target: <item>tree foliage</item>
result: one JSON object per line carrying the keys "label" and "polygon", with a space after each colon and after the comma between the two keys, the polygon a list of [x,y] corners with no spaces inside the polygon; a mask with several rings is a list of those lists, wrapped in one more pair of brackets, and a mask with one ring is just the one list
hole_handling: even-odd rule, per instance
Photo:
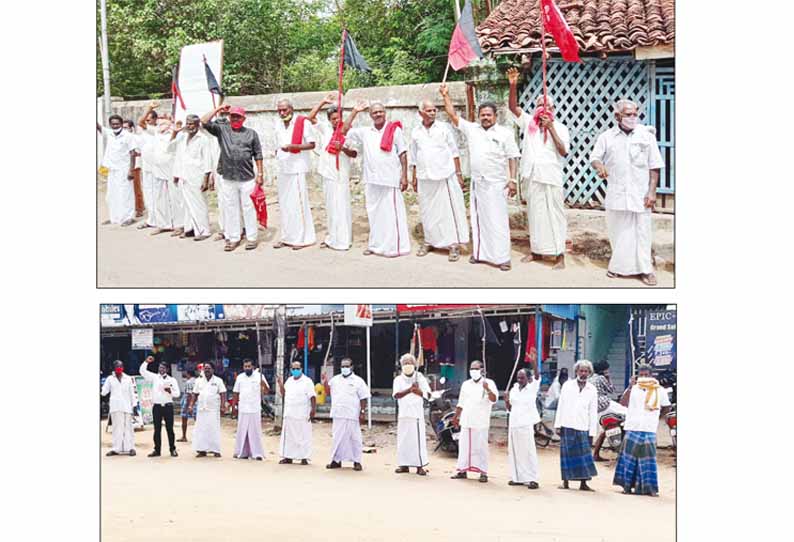
{"label": "tree foliage", "polygon": [[[449,41],[454,25],[454,9],[451,0],[340,0],[341,12],[334,0],[107,0],[109,48],[111,63],[111,95],[129,98],[170,96],[171,71],[178,61],[181,48],[191,43],[224,39],[223,87],[228,94],[239,95],[333,89],[337,84],[339,43],[343,24],[347,27],[362,54],[373,69],[371,75],[346,70],[345,87],[394,85],[440,81],[444,72]],[[100,53],[97,49],[97,94],[103,93]],[[97,33],[100,27],[99,6],[97,2]],[[458,76],[450,71],[450,81]]]}

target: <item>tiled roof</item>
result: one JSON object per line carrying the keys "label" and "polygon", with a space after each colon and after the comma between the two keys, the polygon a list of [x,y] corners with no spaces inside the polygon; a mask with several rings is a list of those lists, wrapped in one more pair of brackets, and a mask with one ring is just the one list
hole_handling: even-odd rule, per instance
{"label": "tiled roof", "polygon": [[[675,23],[674,0],[557,0],[557,4],[570,27],[580,47],[580,53],[627,51],[639,46],[672,45],[675,37]],[[503,0],[477,28],[477,34],[484,52],[503,50],[535,49],[540,47],[540,16],[539,0]],[[547,33],[547,47],[556,47],[551,36]]]}

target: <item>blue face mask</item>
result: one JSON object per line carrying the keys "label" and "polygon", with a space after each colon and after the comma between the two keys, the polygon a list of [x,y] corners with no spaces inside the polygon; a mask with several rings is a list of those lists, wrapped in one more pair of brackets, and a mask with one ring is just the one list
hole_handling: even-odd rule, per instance
{"label": "blue face mask", "polygon": [[291,372],[292,376],[296,378],[300,377],[302,372],[302,370],[300,369],[292,369]]}
{"label": "blue face mask", "polygon": [[352,370],[350,367],[342,367],[341,370],[342,375],[344,376],[348,376],[351,374]]}

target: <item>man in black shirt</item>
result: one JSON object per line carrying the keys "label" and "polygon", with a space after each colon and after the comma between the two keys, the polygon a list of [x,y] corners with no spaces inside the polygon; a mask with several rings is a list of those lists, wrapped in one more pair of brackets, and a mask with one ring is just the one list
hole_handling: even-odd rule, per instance
{"label": "man in black shirt", "polygon": [[[220,157],[218,172],[222,179],[219,204],[224,206],[224,235],[226,240],[224,250],[228,252],[233,251],[240,244],[242,227],[238,210],[241,206],[247,242],[245,248],[250,251],[257,247],[258,226],[255,208],[250,196],[256,185],[262,185],[264,181],[263,156],[260,142],[256,132],[243,126],[245,119],[245,109],[241,107],[231,107],[227,105],[221,105],[201,118],[203,128],[218,139],[220,150]],[[210,120],[221,111],[229,111],[229,123]],[[256,165],[256,175],[254,171],[254,161]]]}

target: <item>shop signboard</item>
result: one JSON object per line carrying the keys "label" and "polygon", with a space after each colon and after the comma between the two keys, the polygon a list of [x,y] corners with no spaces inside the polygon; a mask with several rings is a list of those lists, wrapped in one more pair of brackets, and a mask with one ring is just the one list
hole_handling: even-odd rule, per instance
{"label": "shop signboard", "polygon": [[646,360],[657,369],[676,368],[676,349],[677,315],[676,310],[649,310],[646,314]]}
{"label": "shop signboard", "polygon": [[397,308],[398,313],[406,313],[430,311],[445,310],[469,310],[491,306],[489,305],[461,304],[427,304],[421,305],[399,304],[398,303]]}
{"label": "shop signboard", "polygon": [[[272,318],[276,305],[252,304],[225,304],[223,307],[223,319],[228,321],[237,320],[263,320]],[[216,319],[222,319],[216,317]]]}
{"label": "shop signboard", "polygon": [[149,305],[139,304],[135,306],[135,315],[139,323],[146,324],[172,323],[177,321],[175,305]]}
{"label": "shop signboard", "polygon": [[154,345],[154,333],[152,328],[135,328],[131,330],[131,346],[133,350],[152,350]]}
{"label": "shop signboard", "polygon": [[224,314],[223,305],[205,304],[181,304],[176,306],[177,321],[182,322],[209,321],[225,319]]}
{"label": "shop signboard", "polygon": [[358,326],[371,327],[373,323],[372,305],[344,305],[344,326]]}
{"label": "shop signboard", "polygon": [[141,417],[144,424],[149,424],[153,423],[153,412],[152,414],[153,405],[152,382],[146,380],[141,376],[135,376],[135,381],[138,398],[138,404]]}

